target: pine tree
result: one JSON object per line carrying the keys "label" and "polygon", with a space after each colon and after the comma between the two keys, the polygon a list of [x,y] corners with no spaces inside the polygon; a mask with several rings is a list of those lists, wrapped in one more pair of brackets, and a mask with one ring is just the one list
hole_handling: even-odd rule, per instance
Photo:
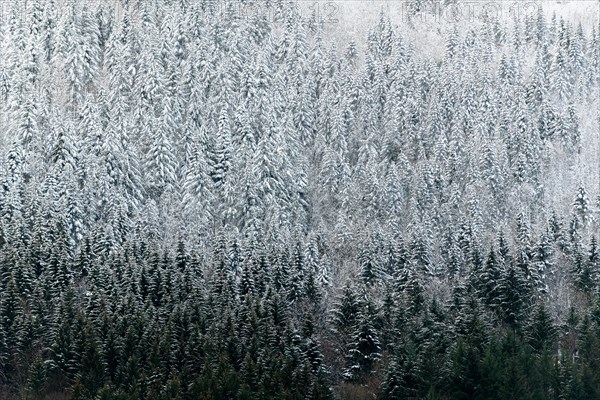
{"label": "pine tree", "polygon": [[562,46],[558,48],[552,64],[552,68],[550,72],[551,76],[551,81],[553,84],[556,93],[559,99],[564,102],[571,98],[572,90],[572,78],[569,66],[568,65],[568,57],[565,53],[565,50]]}
{"label": "pine tree", "polygon": [[557,332],[552,320],[548,312],[543,304],[538,304],[533,312],[526,328],[526,336],[528,344],[539,354],[546,350],[552,352],[554,352],[556,345],[555,341]]}
{"label": "pine tree", "polygon": [[492,248],[489,254],[483,270],[480,276],[474,277],[476,288],[482,300],[482,302],[492,310],[497,310],[500,293],[501,270],[497,258],[496,251]]}
{"label": "pine tree", "polygon": [[370,286],[378,281],[380,276],[379,268],[374,259],[372,252],[369,248],[363,248],[360,253],[359,258],[360,267],[361,271],[360,274],[362,280],[365,285]]}
{"label": "pine tree", "polygon": [[379,395],[378,399],[383,400],[394,400],[402,398],[404,391],[404,376],[402,375],[400,367],[397,362],[392,362],[388,368],[384,382],[383,382],[381,391]]}
{"label": "pine tree", "polygon": [[548,290],[548,282],[554,273],[554,250],[552,244],[552,237],[551,232],[547,229],[540,239],[538,244],[536,253],[537,269],[537,273],[540,278],[540,282],[542,285],[541,292],[545,294]]}
{"label": "pine tree", "polygon": [[469,343],[463,338],[458,338],[457,342],[451,351],[449,362],[449,374],[450,386],[449,391],[455,398],[474,398],[478,393],[478,384],[481,380],[481,376],[482,372],[479,365],[482,355],[480,351],[474,346]]}
{"label": "pine tree", "polygon": [[78,375],[78,380],[84,389],[87,396],[91,397],[95,396],[102,386],[105,380],[105,367],[102,362],[102,356],[96,339],[92,327],[88,325],[84,329],[83,335],[85,336],[84,343],[85,343],[83,351],[81,355],[81,366]]}
{"label": "pine tree", "polygon": [[363,306],[356,317],[357,321],[352,333],[349,338],[346,357],[348,366],[345,370],[343,375],[346,380],[353,381],[360,381],[363,375],[370,373],[375,363],[381,356],[381,345],[379,339],[379,335],[373,324],[374,313],[369,309],[371,308],[368,304]]}
{"label": "pine tree", "polygon": [[176,177],[177,164],[173,147],[172,141],[175,135],[174,127],[177,125],[172,121],[173,106],[172,101],[168,97],[164,97],[162,104],[162,111],[161,115],[157,117],[150,115],[149,119],[146,123],[148,128],[148,138],[150,142],[150,147],[147,152],[145,166],[149,180],[150,189],[159,197],[163,192],[172,190],[177,178]]}
{"label": "pine tree", "polygon": [[[19,297],[14,276],[11,275],[4,290],[0,304],[0,326],[2,326],[2,331],[3,335],[2,339],[8,353],[5,357],[14,352],[18,343],[20,332],[18,332],[18,326],[17,322],[23,311],[20,305]],[[14,367],[13,360],[9,359],[9,372]]]}
{"label": "pine tree", "polygon": [[584,256],[581,251],[575,251],[572,272],[576,286],[585,293],[589,294],[595,292],[598,286],[600,258],[598,255],[598,249],[596,237],[592,237],[589,251],[587,259]]}
{"label": "pine tree", "polygon": [[519,268],[510,264],[503,272],[502,276],[499,283],[498,292],[499,307],[503,321],[515,329],[519,328],[523,318],[528,308],[528,304],[530,300],[531,293],[528,289],[526,280]]}
{"label": "pine tree", "polygon": [[213,157],[211,161],[211,176],[215,185],[217,188],[222,186],[227,176],[231,163],[232,150],[231,145],[231,135],[228,111],[223,107],[220,112],[219,116],[218,127],[216,142],[214,146]]}
{"label": "pine tree", "polygon": [[356,324],[360,307],[357,294],[349,281],[347,281],[340,295],[332,308],[332,321],[333,327],[337,333],[343,336],[349,334]]}
{"label": "pine tree", "polygon": [[78,371],[78,362],[80,355],[76,353],[75,342],[80,338],[74,337],[75,325],[77,318],[74,299],[75,294],[72,290],[68,290],[63,295],[60,308],[55,325],[55,331],[53,335],[53,340],[50,351],[51,353],[51,368],[62,374],[68,380],[74,379]]}
{"label": "pine tree", "polygon": [[588,255],[588,263],[589,267],[588,267],[591,271],[593,277],[597,279],[600,272],[600,258],[597,240],[595,236],[592,236],[590,247]]}
{"label": "pine tree", "polygon": [[33,362],[30,367],[28,372],[27,385],[27,390],[31,395],[36,396],[40,396],[44,391],[47,380],[47,371],[42,358],[38,356]]}
{"label": "pine tree", "polygon": [[579,219],[581,223],[585,226],[591,218],[589,211],[589,200],[587,192],[581,184],[577,190],[577,194],[575,199],[573,205],[575,212]]}

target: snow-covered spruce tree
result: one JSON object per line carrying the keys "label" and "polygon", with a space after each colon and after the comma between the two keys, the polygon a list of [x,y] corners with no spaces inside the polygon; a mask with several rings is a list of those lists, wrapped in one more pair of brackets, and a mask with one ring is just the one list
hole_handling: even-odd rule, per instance
{"label": "snow-covered spruce tree", "polygon": [[590,201],[586,189],[581,185],[580,185],[577,192],[573,205],[576,214],[580,222],[585,226],[590,221],[591,217],[590,211],[589,209],[590,205]]}
{"label": "snow-covered spruce tree", "polygon": [[356,321],[348,338],[348,343],[346,347],[346,368],[343,373],[343,378],[349,381],[359,382],[367,375],[371,373],[375,363],[381,356],[381,346],[379,338],[379,334],[374,325],[374,318],[377,312],[374,308],[374,304],[367,298],[361,306],[356,317]]}

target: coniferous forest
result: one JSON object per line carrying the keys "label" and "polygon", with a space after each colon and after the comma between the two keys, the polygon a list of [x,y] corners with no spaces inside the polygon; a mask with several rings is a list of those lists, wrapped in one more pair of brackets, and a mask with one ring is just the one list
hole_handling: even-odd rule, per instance
{"label": "coniferous forest", "polygon": [[[600,399],[600,135],[599,131],[600,27],[547,11],[542,4],[533,12],[436,25],[432,43],[415,40],[423,19],[398,22],[383,7],[364,35],[353,37],[304,4],[280,0],[248,0],[236,3],[213,0],[116,0],[112,1],[16,0],[0,3],[0,399],[346,400]],[[431,0],[407,2],[415,14]]]}

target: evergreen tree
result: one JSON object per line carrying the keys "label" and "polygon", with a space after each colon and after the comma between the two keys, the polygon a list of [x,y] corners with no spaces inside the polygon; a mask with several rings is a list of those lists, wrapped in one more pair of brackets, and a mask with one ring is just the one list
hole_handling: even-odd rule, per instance
{"label": "evergreen tree", "polygon": [[343,375],[346,380],[353,381],[359,381],[362,376],[371,372],[375,362],[381,357],[381,346],[378,333],[373,324],[373,318],[374,316],[371,304],[365,304],[356,317],[357,321],[350,335],[347,351],[347,367]]}
{"label": "evergreen tree", "polygon": [[574,209],[576,214],[583,225],[587,224],[591,217],[589,210],[589,200],[588,195],[584,187],[580,185],[577,191],[577,194],[573,204]]}
{"label": "evergreen tree", "polygon": [[360,307],[358,296],[351,284],[349,280],[343,288],[342,292],[332,309],[332,320],[333,326],[336,332],[343,336],[349,334],[356,324]]}

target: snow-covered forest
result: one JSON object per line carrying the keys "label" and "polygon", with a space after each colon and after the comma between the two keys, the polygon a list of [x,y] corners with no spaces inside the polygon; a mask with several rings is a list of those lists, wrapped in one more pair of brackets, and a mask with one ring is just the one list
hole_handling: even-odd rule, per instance
{"label": "snow-covered forest", "polygon": [[237,3],[214,0],[16,0],[0,3],[0,399],[258,399],[301,400],[600,399],[600,93],[600,22],[578,21],[540,3],[534,12],[482,16],[472,21],[420,24],[431,0],[406,1],[402,9],[418,17],[399,22],[384,6],[362,35],[349,35],[331,9],[281,0],[248,0]]}

